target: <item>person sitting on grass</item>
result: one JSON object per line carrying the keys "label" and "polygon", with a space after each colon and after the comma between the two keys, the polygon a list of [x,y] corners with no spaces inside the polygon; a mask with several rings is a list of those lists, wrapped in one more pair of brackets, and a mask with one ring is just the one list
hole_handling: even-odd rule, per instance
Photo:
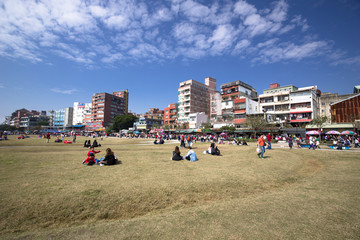
{"label": "person sitting on grass", "polygon": [[216,143],[211,143],[211,144],[207,151],[204,151],[204,154],[219,155],[220,155],[220,151],[215,144]]}
{"label": "person sitting on grass", "polygon": [[86,163],[86,165],[92,165],[96,163],[95,155],[96,153],[100,153],[102,151],[95,151],[93,147],[92,146],[90,150],[87,154],[88,157],[82,162],[83,164]]}
{"label": "person sitting on grass", "polygon": [[220,151],[216,145],[214,144],[216,143],[212,143],[210,147],[211,149],[211,153],[210,151],[211,155],[215,155],[219,156],[220,155]]}
{"label": "person sitting on grass", "polygon": [[84,147],[88,148],[92,145],[91,144],[90,140],[85,140],[84,145]]}
{"label": "person sitting on grass", "polygon": [[182,160],[185,158],[180,155],[181,154],[178,146],[176,146],[174,152],[173,150],[173,155],[171,160],[177,161]]}
{"label": "person sitting on grass", "polygon": [[110,148],[107,148],[106,151],[105,159],[104,157],[100,162],[100,166],[109,165],[115,165],[117,162],[117,158],[115,154],[114,154]]}
{"label": "person sitting on grass", "polygon": [[187,154],[184,158],[185,159],[190,161],[191,162],[197,161],[198,159],[196,154],[193,150],[189,150]]}

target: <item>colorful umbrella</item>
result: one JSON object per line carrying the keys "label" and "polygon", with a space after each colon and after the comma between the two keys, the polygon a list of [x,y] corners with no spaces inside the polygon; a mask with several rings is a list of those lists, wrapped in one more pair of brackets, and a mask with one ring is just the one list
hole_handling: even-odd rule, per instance
{"label": "colorful umbrella", "polygon": [[222,135],[227,135],[227,134],[223,132],[224,133],[219,134]]}
{"label": "colorful umbrella", "polygon": [[309,135],[319,135],[320,133],[320,131],[313,130],[311,131],[307,131],[306,134]]}
{"label": "colorful umbrella", "polygon": [[333,130],[326,132],[327,135],[334,134],[340,134],[340,132]]}
{"label": "colorful umbrella", "polygon": [[354,132],[352,131],[347,130],[345,131],[344,131],[340,134],[345,135],[354,135]]}

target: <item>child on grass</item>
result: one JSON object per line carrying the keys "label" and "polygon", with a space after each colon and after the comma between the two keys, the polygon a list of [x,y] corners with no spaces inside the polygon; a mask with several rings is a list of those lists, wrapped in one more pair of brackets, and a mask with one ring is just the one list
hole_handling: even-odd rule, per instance
{"label": "child on grass", "polygon": [[102,152],[100,151],[95,151],[93,147],[92,147],[88,153],[87,154],[88,157],[82,162],[83,164],[86,163],[86,165],[92,165],[96,163],[97,163],[95,158],[95,154],[98,153]]}

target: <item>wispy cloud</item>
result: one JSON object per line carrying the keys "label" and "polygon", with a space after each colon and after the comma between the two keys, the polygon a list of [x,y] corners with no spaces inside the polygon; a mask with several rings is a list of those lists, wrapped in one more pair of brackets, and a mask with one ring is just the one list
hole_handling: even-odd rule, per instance
{"label": "wispy cloud", "polygon": [[2,84],[4,83],[0,83],[0,89],[4,88],[6,87]]}
{"label": "wispy cloud", "polygon": [[76,89],[64,90],[57,88],[52,88],[54,89],[50,89],[50,91],[57,93],[69,95],[74,94],[72,93],[79,91]]}
{"label": "wispy cloud", "polygon": [[[300,15],[289,15],[290,6],[286,0],[280,0],[270,3],[263,10],[245,0],[229,1],[212,1],[176,0],[153,4],[145,1],[127,0],[92,1],[82,0],[75,1],[71,0],[58,1],[36,0],[2,0],[0,4],[0,56],[14,59],[19,58],[25,59],[34,63],[44,62],[48,63],[53,55],[87,66],[110,65],[117,63],[164,61],[176,58],[193,59],[216,55],[231,55],[243,57],[245,52],[252,62],[270,63],[280,61],[298,61],[302,59],[322,55],[325,45],[329,46],[325,41],[317,39],[309,40],[306,33],[310,28],[308,22]],[[264,43],[277,37],[279,42],[267,46],[259,47],[258,43]],[[349,63],[358,61],[349,59]]]}

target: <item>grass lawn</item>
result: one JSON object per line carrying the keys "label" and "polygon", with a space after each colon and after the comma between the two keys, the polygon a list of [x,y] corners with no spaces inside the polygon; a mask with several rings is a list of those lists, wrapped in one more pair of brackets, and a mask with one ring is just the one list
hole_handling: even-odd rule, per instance
{"label": "grass lawn", "polygon": [[[196,162],[182,161],[177,162],[170,160],[175,144],[152,145],[150,140],[136,140],[107,138],[102,141],[98,140],[103,146],[97,149],[103,151],[96,156],[102,157],[107,147],[111,148],[123,163],[115,166],[86,166],[81,164],[88,150],[83,147],[84,138],[78,137],[76,144],[51,143],[47,144],[45,139],[37,139],[34,135],[30,139],[18,140],[14,136],[10,136],[10,140],[0,142],[0,239],[7,239],[359,239],[360,233],[360,152],[352,150],[348,151],[329,151],[319,150],[275,148],[265,153],[265,160],[257,159],[254,142],[249,146],[220,145],[221,157],[201,154],[210,144],[195,143],[194,149],[200,160]],[[182,155],[186,154],[187,150],[182,149]]]}

